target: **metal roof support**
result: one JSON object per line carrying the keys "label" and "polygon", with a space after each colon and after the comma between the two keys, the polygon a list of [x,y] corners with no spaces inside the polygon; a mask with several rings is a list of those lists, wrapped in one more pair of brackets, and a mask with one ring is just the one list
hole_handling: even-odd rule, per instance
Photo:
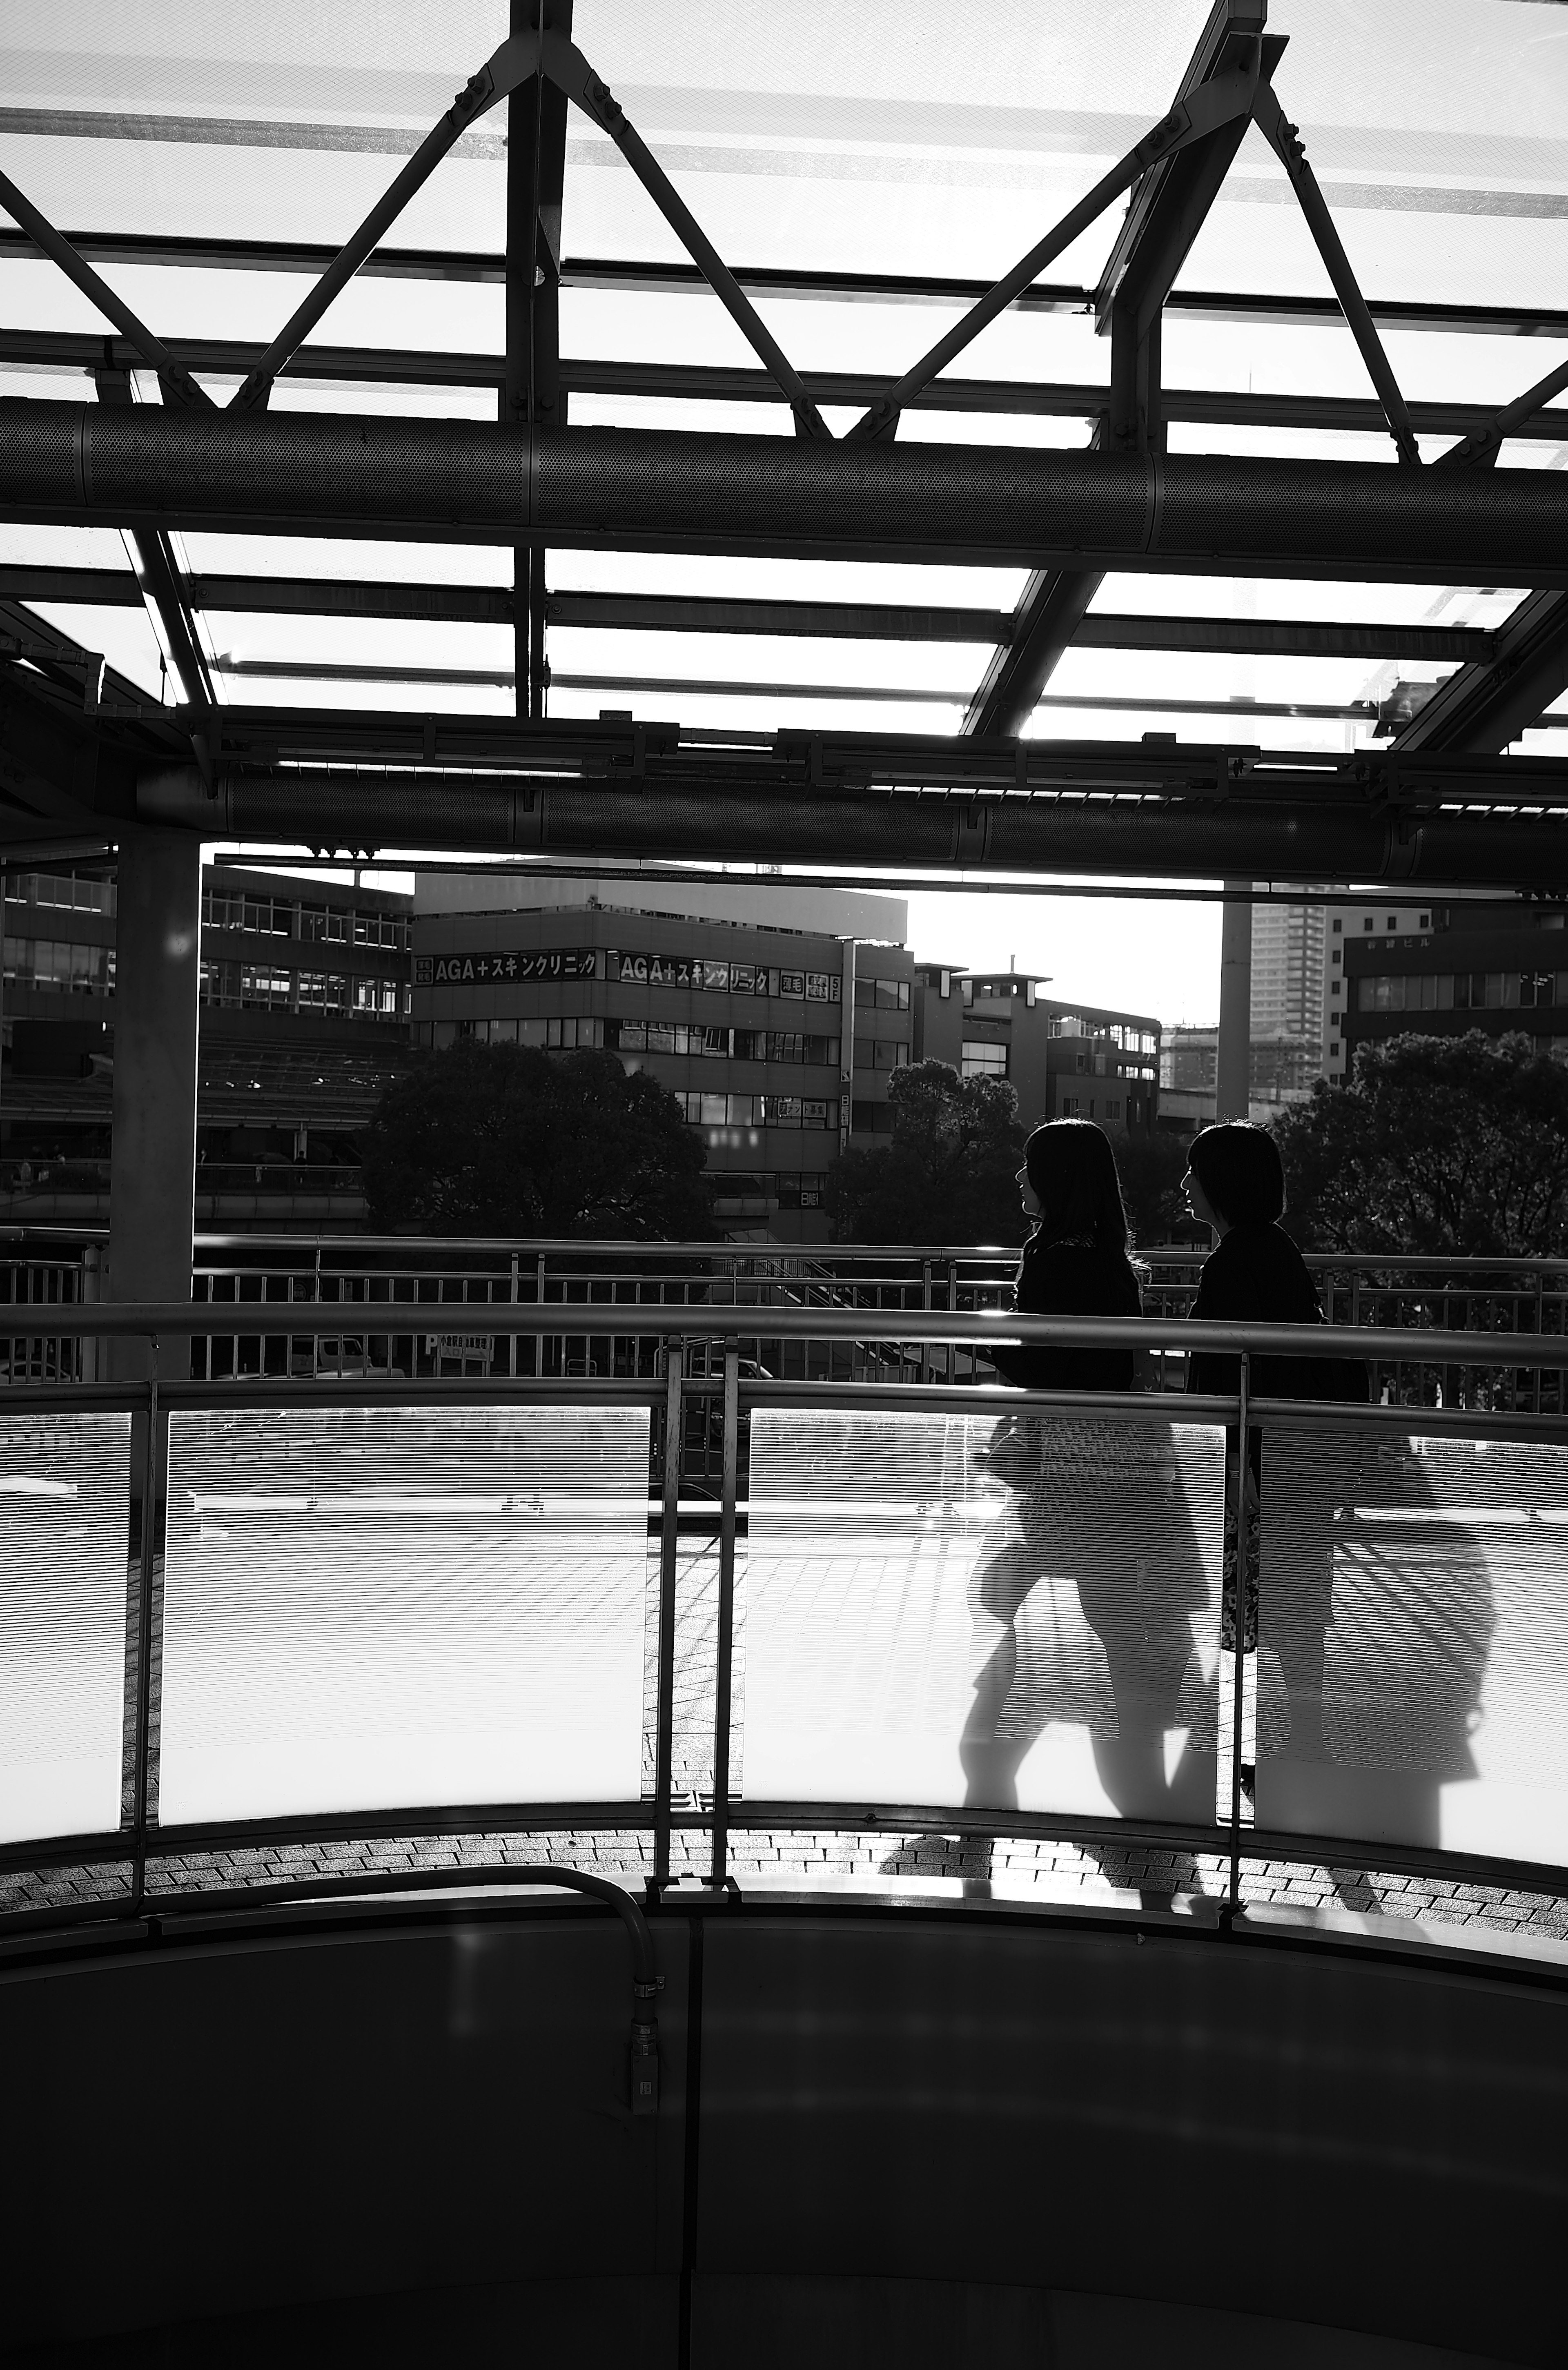
{"label": "metal roof support", "polygon": [[[1252,41],[1251,57],[1239,63],[1233,56],[1226,70],[1184,85],[1171,110],[893,386],[878,398],[848,432],[853,439],[886,439],[894,435],[901,410],[997,317],[1009,307],[1039,277],[1113,202],[1162,163],[1194,144],[1204,144],[1234,121],[1244,131],[1257,82],[1257,44]],[[1243,9],[1262,22],[1267,0],[1216,0],[1215,16]],[[1197,52],[1202,55],[1208,35],[1206,29]]]}
{"label": "metal roof support", "polygon": [[985,563],[1268,576],[1568,586],[1568,481],[1551,470],[1394,470],[1378,463],[1102,454],[985,445],[803,443],[769,437],[575,429],[509,431],[474,420],[294,412],[269,418],[0,397],[0,504],[13,520],[510,545],[535,537],[559,546],[908,559],[961,556]]}
{"label": "metal roof support", "polygon": [[185,367],[89,265],[75,247],[43,215],[7,176],[0,172],[0,202],[30,238],[133,345],[145,365],[158,374],[166,401],[197,407],[211,406],[211,397]]}
{"label": "metal roof support", "polygon": [[[78,253],[117,263],[317,275],[332,261],[333,249],[307,242],[77,230],[73,240]],[[741,266],[733,276],[744,290],[763,298],[956,305],[974,304],[988,293],[986,282],[943,276]],[[1568,336],[1568,310],[1560,307],[1374,299],[1367,307],[1376,320],[1406,332],[1561,339]],[[1343,310],[1335,297],[1193,289],[1173,292],[1169,309],[1196,319],[1251,321],[1268,326],[1316,326],[1343,321]],[[367,277],[502,286],[505,278],[504,255],[494,251],[381,247],[360,267]],[[701,290],[703,274],[692,262],[563,257],[562,286],[682,295]],[[1036,281],[1013,300],[1020,310],[1081,316],[1093,301],[1092,289]],[[25,234],[0,226],[0,259],[35,259],[35,245]]]}
{"label": "metal roof support", "polygon": [[1441,685],[1390,746],[1396,752],[1496,754],[1504,750],[1568,687],[1568,592],[1540,591],[1528,596],[1493,637],[1493,653],[1486,662],[1463,665]]}
{"label": "metal roof support", "polygon": [[[994,646],[1009,639],[1012,614],[986,609],[869,603],[730,599],[722,596],[609,592],[585,589],[547,595],[547,624],[599,630],[679,632]],[[1484,662],[1493,651],[1494,637],[1482,627],[1100,613],[1087,617],[1075,639],[1079,647],[1465,663]],[[506,624],[513,615],[511,591],[486,585],[202,574],[185,577],[188,598],[199,611]],[[0,564],[0,599],[133,608],[141,606],[141,590],[131,570]]]}
{"label": "metal roof support", "polygon": [[799,434],[826,442],[830,432],[799,375],[609,90],[559,28],[542,30],[532,25],[505,40],[466,86],[316,284],[244,381],[233,403],[240,410],[265,407],[273,380],[341,290],[367,261],[386,233],[472,122],[537,75],[546,78],[611,137],[714,293],[725,305],[790,402]]}
{"label": "metal roof support", "polygon": [[1285,167],[1366,366],[1378,393],[1402,465],[1419,466],[1421,458],[1412,420],[1370,312],[1362,294],[1296,127],[1289,123],[1273,89],[1260,86],[1253,117]]}
{"label": "metal roof support", "polygon": [[1459,443],[1440,456],[1436,466],[1494,466],[1505,440],[1533,420],[1568,384],[1568,362],[1564,362],[1483,423],[1471,430]]}
{"label": "metal roof support", "polygon": [[[143,527],[129,532],[144,603],[153,612],[179,678],[185,704],[191,712],[189,720],[191,743],[204,779],[212,779],[212,712],[216,703],[211,676],[201,647],[195,617],[190,608],[168,535],[161,528]],[[128,408],[134,401],[129,376],[117,371],[94,374],[99,403]]]}
{"label": "metal roof support", "polygon": [[[1247,107],[1222,114],[1208,132],[1153,162],[1135,191],[1097,293],[1098,327],[1112,339],[1110,408],[1090,439],[1094,448],[1120,453],[1163,454],[1165,441],[1159,386],[1160,323],[1164,303],[1244,137],[1255,92],[1273,71],[1286,43],[1265,35],[1266,0],[1216,0],[1182,78],[1170,121],[1193,110],[1205,92],[1241,85],[1248,93]],[[964,731],[1020,733],[1065,650],[1073,642],[1103,579],[1097,570],[1032,570],[1018,604],[1009,639],[993,656],[965,713]]]}
{"label": "metal roof support", "polygon": [[[567,411],[559,368],[559,271],[567,108],[566,95],[553,82],[537,74],[512,94],[509,109],[505,375],[499,415],[504,426],[565,425]],[[541,718],[546,708],[546,550],[525,543],[513,547],[513,682],[518,714]],[[573,0],[512,0],[512,34],[516,39],[549,27],[570,36]]]}

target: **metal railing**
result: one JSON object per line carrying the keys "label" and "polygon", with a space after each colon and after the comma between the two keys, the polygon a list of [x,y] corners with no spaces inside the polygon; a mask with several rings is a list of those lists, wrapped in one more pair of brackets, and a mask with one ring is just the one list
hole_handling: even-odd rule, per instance
{"label": "metal railing", "polygon": [[[1281,1430],[1362,1430],[1392,1440],[1411,1428],[1401,1406],[1267,1401],[1255,1396],[1251,1377],[1259,1355],[1301,1355],[1302,1327],[1223,1326],[1169,1319],[1030,1319],[951,1311],[879,1311],[879,1329],[899,1348],[959,1346],[973,1355],[992,1342],[1231,1352],[1239,1359],[1236,1393],[1205,1397],[986,1392],[940,1383],[796,1381],[747,1373],[744,1354],[757,1321],[750,1307],[618,1306],[615,1322],[662,1371],[626,1376],[273,1375],[211,1379],[180,1371],[209,1317],[199,1306],[101,1306],[41,1314],[56,1340],[134,1342],[148,1371],[137,1381],[33,1380],[15,1386],[6,1414],[40,1415],[86,1409],[130,1413],[137,1421],[133,1494],[141,1509],[133,1543],[134,1633],[129,1644],[128,1805],[118,1831],[7,1847],[0,1866],[123,1862],[131,1873],[121,1908],[144,1914],[156,1864],[194,1850],[236,1849],[307,1832],[317,1838],[592,1826],[651,1829],[653,1887],[672,1879],[672,1834],[686,1827],[706,1833],[710,1881],[724,1881],[735,1827],[870,1824],[909,1830],[965,1824],[977,1834],[1073,1832],[1070,1817],[957,1813],[951,1804],[893,1801],[834,1805],[737,1799],[731,1785],[737,1543],[751,1514],[745,1430],[759,1409],[825,1409],[852,1423],[890,1413],[998,1417],[1019,1410],[1055,1421],[1229,1427],[1231,1438]],[[377,1815],[159,1826],[150,1781],[159,1720],[155,1636],[160,1570],[157,1537],[167,1418],[175,1411],[306,1408],[451,1408],[534,1404],[646,1407],[654,1418],[647,1526],[658,1556],[655,1743],[651,1787],[644,1798],[601,1803],[398,1804]],[[696,1801],[675,1783],[675,1647],[679,1542],[695,1522],[717,1550],[717,1608],[711,1686],[711,1791]],[[1225,1800],[1217,1824],[1179,1833],[1187,1847],[1228,1852],[1230,1908],[1239,1903],[1243,1852],[1341,1858],[1355,1840],[1270,1836],[1255,1829],[1247,1787],[1250,1699],[1247,1621],[1236,1617],[1221,1707]],[[1422,1433],[1458,1441],[1568,1445],[1568,1420],[1549,1412],[1423,1410]],[[1476,1354],[1470,1336],[1383,1332],[1332,1327],[1306,1335],[1316,1356],[1364,1359],[1373,1346],[1394,1359],[1456,1364]],[[861,1335],[859,1311],[776,1308],[767,1319],[781,1340],[853,1342]],[[719,1494],[705,1506],[685,1496],[680,1444],[690,1409],[718,1444]],[[1232,1454],[1228,1483],[1234,1571],[1246,1571],[1255,1510],[1245,1458]],[[263,1341],[297,1340],[303,1311],[289,1304],[254,1306],[248,1320]],[[563,1340],[588,1341],[604,1318],[595,1306],[562,1304],[551,1317]],[[495,1307],[485,1321],[508,1343],[532,1331],[536,1309]],[[1385,1856],[1379,1865],[1463,1866],[1439,1849]],[[1568,1341],[1542,1340],[1538,1355],[1556,1375],[1568,1367]],[[1535,1870],[1538,1883],[1568,1889],[1568,1870]],[[1107,1839],[1116,1823],[1078,1820],[1077,1827]],[[1568,1508],[1544,1519],[1568,1524]]]}
{"label": "metal railing", "polygon": [[[891,1315],[985,1313],[1008,1306],[1017,1250],[989,1246],[802,1246],[207,1235],[196,1238],[192,1297],[223,1317],[200,1335],[195,1371],[206,1377],[294,1374],[629,1380],[655,1373],[646,1336],[624,1321],[629,1308],[749,1307],[758,1315],[744,1355],[778,1380],[967,1382],[987,1372],[964,1340],[909,1342],[879,1321]],[[1562,1371],[1539,1348],[1568,1334],[1568,1261],[1309,1255],[1308,1259],[1330,1320],[1388,1334],[1482,1335],[1458,1356],[1399,1352],[1381,1340],[1372,1354],[1375,1397],[1407,1405],[1568,1412]],[[28,1232],[6,1262],[1,1295],[26,1303],[95,1297],[101,1246],[53,1249],[49,1237]],[[1178,1247],[1140,1252],[1147,1316],[1180,1317],[1191,1307],[1205,1252]],[[82,1373],[64,1338],[0,1351],[0,1372],[40,1378]],[[769,1312],[857,1311],[867,1320],[854,1334],[776,1328]],[[257,1311],[284,1302],[312,1310],[292,1340],[254,1321]],[[1167,1387],[1184,1386],[1186,1339],[1159,1359]],[[597,1327],[562,1326],[557,1315],[582,1306],[602,1312]],[[531,1308],[549,1319],[525,1329],[498,1323],[500,1313]],[[1516,1337],[1517,1352],[1499,1357],[1497,1336]]]}

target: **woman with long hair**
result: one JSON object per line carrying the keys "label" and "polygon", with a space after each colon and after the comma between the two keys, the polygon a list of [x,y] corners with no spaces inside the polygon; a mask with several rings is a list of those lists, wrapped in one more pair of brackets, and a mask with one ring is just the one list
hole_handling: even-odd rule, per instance
{"label": "woman with long hair", "polygon": [[[1154,1815],[1168,1794],[1163,1747],[1193,1645],[1186,1610],[1207,1598],[1184,1518],[1170,1447],[1150,1426],[1021,1411],[999,1422],[985,1461],[1016,1495],[1017,1515],[1006,1542],[978,1574],[974,1616],[984,1658],[961,1748],[971,1804],[1015,1808],[1017,1770],[1044,1720],[1005,1716],[1018,1670],[1017,1619],[1029,1594],[1047,1575],[1074,1581],[1084,1618],[1101,1644],[1117,1712],[1117,1737],[1095,1742],[1101,1782],[1121,1810]],[[1019,1180],[1025,1211],[1034,1221],[1020,1259],[1013,1307],[1028,1314],[1136,1318],[1142,1306],[1113,1152],[1104,1133],[1090,1122],[1064,1119],[1037,1128],[1028,1139]],[[1067,1393],[1131,1391],[1136,1379],[1137,1352],[1130,1346],[997,1348],[990,1356],[1006,1379],[1025,1389]],[[1082,1674],[1065,1674],[1067,1697],[1083,1694]]]}

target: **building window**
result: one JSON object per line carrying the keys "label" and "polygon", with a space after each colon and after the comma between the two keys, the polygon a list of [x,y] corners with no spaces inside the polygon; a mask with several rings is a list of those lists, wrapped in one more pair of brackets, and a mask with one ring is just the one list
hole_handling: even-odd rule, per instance
{"label": "building window", "polygon": [[964,1077],[980,1076],[1005,1077],[1009,1073],[1009,1048],[1005,1042],[971,1040],[962,1041],[962,1074]]}
{"label": "building window", "polygon": [[854,1041],[854,1055],[856,1067],[860,1070],[891,1070],[906,1065],[909,1053],[908,1042],[905,1041],[857,1038]]}
{"label": "building window", "polygon": [[892,1133],[894,1124],[894,1113],[891,1104],[868,1100],[856,1100],[852,1105],[852,1128],[855,1133]]}
{"label": "building window", "polygon": [[1076,1095],[1064,1095],[1061,1100],[1061,1111],[1063,1116],[1076,1117],[1080,1115],[1080,1098]]}
{"label": "building window", "polygon": [[1115,1099],[1108,1099],[1104,1107],[1104,1114],[1107,1119],[1116,1121],[1122,1117],[1122,1109],[1120,1101]]}
{"label": "building window", "polygon": [[74,942],[6,938],[4,942],[4,971],[6,983],[55,993],[106,995],[114,994],[116,955],[113,949]]}
{"label": "building window", "polygon": [[858,1007],[891,1010],[907,1010],[910,1007],[910,984],[908,981],[885,978],[857,978],[855,984],[855,1003]]}

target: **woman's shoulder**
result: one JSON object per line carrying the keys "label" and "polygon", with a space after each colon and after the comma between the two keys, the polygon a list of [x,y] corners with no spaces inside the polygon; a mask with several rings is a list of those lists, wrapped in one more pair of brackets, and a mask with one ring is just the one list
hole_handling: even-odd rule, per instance
{"label": "woman's shoulder", "polygon": [[1053,1307],[1065,1313],[1135,1315],[1141,1313],[1141,1295],[1136,1276],[1126,1260],[1095,1246],[1089,1237],[1057,1237],[1047,1242],[1035,1236],[1025,1244],[1019,1274],[1019,1294],[1048,1294]]}

